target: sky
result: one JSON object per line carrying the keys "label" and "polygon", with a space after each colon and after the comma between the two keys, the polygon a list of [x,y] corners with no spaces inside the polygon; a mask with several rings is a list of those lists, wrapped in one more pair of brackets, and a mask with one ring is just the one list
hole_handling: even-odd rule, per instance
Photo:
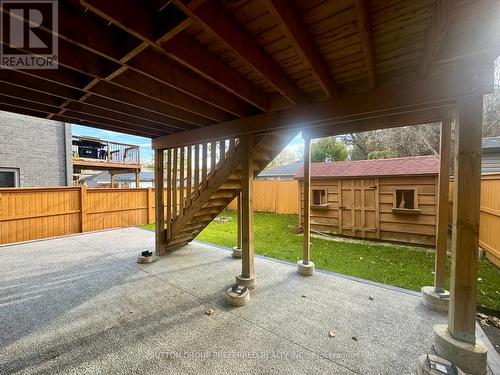
{"label": "sky", "polygon": [[[105,130],[73,124],[72,127],[72,134],[76,136],[88,136],[100,138],[106,140],[130,144],[136,145],[140,146],[140,160],[143,162],[151,160],[153,155],[151,147],[151,140],[148,138],[131,135]],[[286,149],[298,154],[298,155],[302,155],[303,147],[303,142],[301,132],[287,145]]]}

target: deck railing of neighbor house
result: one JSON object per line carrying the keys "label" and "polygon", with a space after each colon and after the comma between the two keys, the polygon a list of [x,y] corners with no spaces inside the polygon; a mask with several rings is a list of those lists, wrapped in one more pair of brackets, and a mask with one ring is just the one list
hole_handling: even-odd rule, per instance
{"label": "deck railing of neighbor house", "polygon": [[74,160],[79,160],[95,162],[101,162],[138,165],[140,162],[139,146],[115,142],[107,141],[96,138],[89,137],[73,136],[72,139],[72,155]]}

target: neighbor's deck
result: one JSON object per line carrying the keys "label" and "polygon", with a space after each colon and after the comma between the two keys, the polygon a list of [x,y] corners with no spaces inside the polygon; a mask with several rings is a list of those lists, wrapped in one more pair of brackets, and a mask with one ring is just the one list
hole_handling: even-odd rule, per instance
{"label": "neighbor's deck", "polygon": [[[224,292],[240,269],[240,261],[232,259],[227,250],[197,243],[193,243],[149,265],[138,265],[135,261],[139,252],[154,247],[154,233],[140,229],[130,228],[2,247],[0,253],[0,319],[2,323],[0,342],[0,373],[35,373],[39,372],[60,373],[134,372],[139,373],[271,373],[400,374],[413,373],[417,357],[430,349],[433,324],[445,322],[445,317],[424,309],[415,293],[318,271],[311,279],[298,276],[295,266],[261,257],[256,258],[257,288],[252,293],[251,304],[240,308],[227,308]],[[210,317],[204,313],[209,307],[215,311]],[[337,335],[332,338],[327,334],[333,330]]]}

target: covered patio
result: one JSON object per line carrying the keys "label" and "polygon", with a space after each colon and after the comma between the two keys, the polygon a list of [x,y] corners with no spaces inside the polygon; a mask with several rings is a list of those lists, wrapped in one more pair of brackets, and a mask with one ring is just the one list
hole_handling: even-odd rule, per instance
{"label": "covered patio", "polygon": [[261,374],[265,373],[410,374],[416,370],[416,358],[430,349],[433,340],[429,334],[434,324],[445,322],[445,317],[422,306],[416,293],[327,272],[316,272],[315,276],[305,279],[297,274],[295,265],[260,257],[255,258],[255,267],[259,277],[259,286],[252,295],[252,303],[242,308],[229,308],[221,291],[228,287],[229,276],[237,272],[239,265],[229,250],[195,242],[149,265],[136,264],[137,253],[154,245],[154,233],[142,229],[128,228],[2,247],[0,253],[0,299],[2,330],[0,341],[0,373],[11,373],[208,373]]}
{"label": "covered patio", "polygon": [[[66,0],[58,2],[59,24],[34,24],[18,10],[2,7],[2,13],[36,30],[40,39],[58,41],[57,69],[25,70],[10,66],[0,70],[0,110],[151,137],[155,156],[155,254],[158,262],[141,267],[129,265],[144,247],[134,230],[122,232],[113,244],[110,232],[95,236],[105,244],[91,249],[84,236],[52,242],[79,248],[67,259],[69,251],[57,251],[51,246],[22,262],[24,244],[2,252],[3,257],[12,256],[2,277],[20,277],[19,286],[39,276],[53,289],[70,274],[80,285],[77,297],[56,298],[55,310],[46,316],[34,315],[32,320],[64,317],[65,306],[78,315],[80,306],[87,309],[81,320],[97,319],[82,330],[77,316],[69,316],[64,334],[49,330],[43,340],[54,344],[40,357],[17,357],[7,350],[8,366],[31,362],[46,365],[70,363],[79,350],[65,352],[66,342],[80,336],[77,346],[93,345],[103,339],[99,361],[115,360],[115,367],[126,361],[132,366],[160,366],[162,362],[149,357],[158,348],[209,348],[216,345],[267,349],[299,347],[310,353],[343,340],[343,345],[333,347],[316,361],[282,361],[292,371],[304,366],[339,366],[340,370],[360,372],[403,373],[416,366],[418,356],[427,353],[431,341],[437,354],[465,371],[479,375],[486,373],[487,349],[475,330],[483,96],[493,91],[493,62],[500,53],[500,6],[497,0],[385,1],[375,0],[217,1],[145,0],[131,1]],[[433,122],[442,123],[441,181],[446,177],[452,124],[454,128],[453,238],[450,295],[444,289],[446,257],[447,194],[444,182],[440,183],[435,283],[424,292],[424,302],[440,301],[441,309],[449,308],[447,324],[431,326],[444,320],[422,309],[415,296],[314,272],[314,251],[309,244],[309,147],[311,138]],[[288,266],[253,257],[253,179],[299,131],[305,135],[304,252],[297,271],[311,279],[301,278]],[[199,245],[188,245],[236,196],[240,196],[240,239],[234,256],[241,256],[241,263],[230,261],[224,252],[191,251]],[[249,306],[200,318],[206,300],[221,304],[225,293],[232,304]],[[38,300],[26,291],[25,302],[17,297],[5,306],[21,307],[17,315],[30,317]],[[328,338],[317,323],[339,318],[336,337]],[[122,345],[130,333],[149,345],[125,345],[116,359],[109,348]],[[186,366],[209,365],[223,372],[226,360],[178,362]],[[7,40],[1,42],[20,54],[37,55],[41,53]],[[67,260],[75,270],[46,278],[42,274],[62,268]],[[132,299],[121,286],[124,281],[137,292]],[[23,328],[9,319],[7,327],[24,332],[32,322]],[[105,303],[104,316],[91,306],[95,303]],[[12,345],[35,345],[42,341],[27,341],[13,341]],[[419,370],[432,373],[425,358]],[[273,359],[265,362],[270,370],[278,363]],[[97,327],[106,333],[87,336]],[[92,270],[109,266],[111,273]],[[89,366],[98,366],[98,360],[88,359]],[[116,323],[122,335],[112,335]],[[241,368],[241,360],[234,361],[234,369]],[[128,303],[133,313],[119,307]],[[82,271],[94,276],[87,282]],[[213,335],[199,341],[208,330]],[[374,302],[367,298],[373,290]],[[294,293],[301,289],[306,297]]]}

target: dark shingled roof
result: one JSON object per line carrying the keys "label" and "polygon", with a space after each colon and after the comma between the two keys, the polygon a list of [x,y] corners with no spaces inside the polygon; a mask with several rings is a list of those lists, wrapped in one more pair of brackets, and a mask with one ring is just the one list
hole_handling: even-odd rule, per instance
{"label": "dark shingled roof", "polygon": [[303,163],[301,160],[294,162],[279,166],[262,171],[257,177],[284,177],[288,176],[290,177],[294,177],[298,170],[302,167]]}
{"label": "dark shingled roof", "polygon": [[[439,158],[433,155],[431,156],[423,156],[398,158],[336,162],[311,163],[311,177],[323,178],[332,177],[351,177],[384,176],[414,175],[427,174],[438,174],[439,170]],[[303,167],[296,174],[295,178],[303,178]]]}

